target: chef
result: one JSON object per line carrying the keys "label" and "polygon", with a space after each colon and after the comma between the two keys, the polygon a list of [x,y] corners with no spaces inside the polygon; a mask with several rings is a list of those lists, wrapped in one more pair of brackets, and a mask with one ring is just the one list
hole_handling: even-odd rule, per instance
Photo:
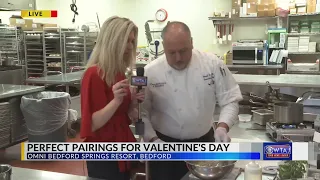
{"label": "chef", "polygon": [[[145,67],[145,74],[148,78],[148,85],[145,91],[145,100],[143,104],[143,120],[145,124],[145,134],[143,140],[149,142],[230,142],[228,132],[232,125],[237,122],[238,118],[239,107],[238,102],[242,100],[242,96],[239,87],[228,68],[224,65],[222,60],[215,55],[203,52],[193,49],[193,44],[190,30],[187,25],[181,22],[170,22],[163,30],[162,35],[165,55],[153,61]],[[180,180],[188,171],[185,162],[178,162],[158,161],[149,163],[150,169],[150,175],[152,180]],[[221,109],[218,126],[213,131],[213,117],[217,101]]]}

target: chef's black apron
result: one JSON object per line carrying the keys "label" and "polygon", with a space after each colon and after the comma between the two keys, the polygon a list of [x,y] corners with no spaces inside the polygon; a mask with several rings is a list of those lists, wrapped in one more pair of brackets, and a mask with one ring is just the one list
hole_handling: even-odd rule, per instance
{"label": "chef's black apron", "polygon": [[[149,169],[151,180],[178,180],[182,179],[188,172],[188,169],[186,165],[186,162],[182,161],[150,161],[149,164]],[[214,136],[214,132],[212,128],[208,133],[203,136],[199,138],[186,140],[181,140],[172,138],[157,132],[156,133],[159,138],[160,139],[165,142],[213,142],[215,141]]]}

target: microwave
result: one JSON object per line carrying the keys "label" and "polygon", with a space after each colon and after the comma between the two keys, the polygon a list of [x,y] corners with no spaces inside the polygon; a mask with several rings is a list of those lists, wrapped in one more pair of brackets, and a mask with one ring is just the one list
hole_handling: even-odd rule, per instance
{"label": "microwave", "polygon": [[232,48],[233,64],[243,64],[262,65],[265,60],[266,56],[266,51],[264,47],[264,43],[262,42],[236,42],[232,43]]}

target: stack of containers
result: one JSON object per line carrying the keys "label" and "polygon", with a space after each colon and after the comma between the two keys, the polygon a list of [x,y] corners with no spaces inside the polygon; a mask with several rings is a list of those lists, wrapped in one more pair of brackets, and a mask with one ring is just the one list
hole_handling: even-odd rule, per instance
{"label": "stack of containers", "polygon": [[308,21],[302,21],[300,27],[300,33],[309,33],[310,32],[309,23]]}
{"label": "stack of containers", "polygon": [[308,36],[301,36],[299,39],[299,52],[308,52],[309,50],[309,45],[310,37]]}
{"label": "stack of containers", "polygon": [[298,52],[299,50],[299,37],[288,37],[288,52]]}
{"label": "stack of containers", "polygon": [[298,33],[299,31],[299,21],[291,21],[290,24],[290,33]]}
{"label": "stack of containers", "polygon": [[311,32],[314,33],[320,33],[320,22],[312,22],[311,25]]}

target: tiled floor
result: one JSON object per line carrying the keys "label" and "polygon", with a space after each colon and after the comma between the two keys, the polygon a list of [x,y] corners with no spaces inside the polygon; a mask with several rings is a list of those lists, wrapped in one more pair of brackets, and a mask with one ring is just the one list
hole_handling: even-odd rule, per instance
{"label": "tiled floor", "polygon": [[[21,161],[20,158],[20,144],[13,146],[4,150],[0,150],[0,164],[9,164],[15,167],[17,167],[33,169],[41,170],[50,171],[69,174],[79,175],[83,176],[87,176],[86,165],[87,164],[83,161],[65,161],[43,162],[39,162]],[[78,134],[76,137],[68,140],[70,142],[82,142]],[[138,170],[136,171],[142,172],[144,168],[142,167]]]}

